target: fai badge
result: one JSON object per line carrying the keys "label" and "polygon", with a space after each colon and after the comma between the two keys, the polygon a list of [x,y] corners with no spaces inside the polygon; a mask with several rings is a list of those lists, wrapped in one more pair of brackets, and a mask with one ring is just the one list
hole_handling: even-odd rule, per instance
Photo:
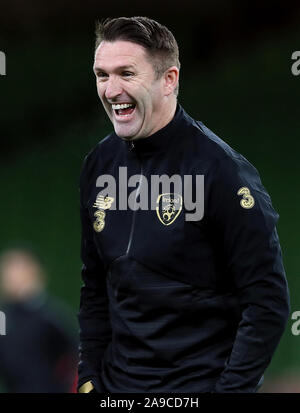
{"label": "fai badge", "polygon": [[105,210],[111,208],[112,203],[114,202],[114,198],[112,197],[105,196],[105,197],[102,195],[98,195],[94,204],[93,207],[98,208],[98,209],[94,214],[96,220],[93,224],[93,227],[96,232],[101,232],[104,228],[105,224],[105,220],[106,214]]}
{"label": "fai badge", "polygon": [[156,209],[157,215],[161,223],[165,225],[169,225],[173,223],[179,215],[182,209],[182,196],[178,194],[174,193],[166,193],[158,196],[156,203]]}

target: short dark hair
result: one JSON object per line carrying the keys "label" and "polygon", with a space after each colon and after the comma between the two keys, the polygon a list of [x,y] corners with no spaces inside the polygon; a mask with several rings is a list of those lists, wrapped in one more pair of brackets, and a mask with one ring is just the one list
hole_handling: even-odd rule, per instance
{"label": "short dark hair", "polygon": [[169,67],[174,66],[180,67],[178,45],[175,38],[168,28],[157,22],[147,17],[135,16],[137,17],[127,17],[109,18],[96,24],[96,49],[102,41],[110,41],[123,40],[132,42],[143,46],[146,50],[153,64],[158,79]]}

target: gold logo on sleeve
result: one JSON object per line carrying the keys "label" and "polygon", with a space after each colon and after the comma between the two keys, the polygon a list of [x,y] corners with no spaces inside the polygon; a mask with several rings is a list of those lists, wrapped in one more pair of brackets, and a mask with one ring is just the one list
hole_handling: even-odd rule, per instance
{"label": "gold logo on sleeve", "polygon": [[255,204],[255,201],[253,197],[250,192],[249,188],[247,187],[243,187],[239,189],[237,193],[238,195],[242,195],[242,200],[241,198],[240,204],[243,208],[248,209],[252,208]]}
{"label": "gold logo on sleeve", "polygon": [[98,195],[95,202],[93,206],[99,208],[97,209],[105,210],[111,208],[112,203],[114,202],[114,198],[112,197],[107,197],[109,196],[104,197],[103,195]]}
{"label": "gold logo on sleeve", "polygon": [[112,197],[105,196],[105,197],[102,195],[98,195],[94,204],[93,207],[98,208],[98,209],[94,214],[94,215],[96,219],[93,224],[93,227],[96,232],[100,232],[104,229],[105,225],[105,220],[106,214],[105,210],[109,209],[114,201],[114,198]]}
{"label": "gold logo on sleeve", "polygon": [[174,193],[166,193],[158,196],[156,203],[156,209],[157,215],[161,223],[165,225],[170,225],[176,220],[180,213],[182,209],[182,196],[178,194]]}

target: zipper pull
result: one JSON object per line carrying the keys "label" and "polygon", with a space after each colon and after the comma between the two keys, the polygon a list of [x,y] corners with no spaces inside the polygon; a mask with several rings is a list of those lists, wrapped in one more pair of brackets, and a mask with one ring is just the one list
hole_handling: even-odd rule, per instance
{"label": "zipper pull", "polygon": [[134,142],[132,140],[130,143],[130,151],[134,150],[135,148]]}

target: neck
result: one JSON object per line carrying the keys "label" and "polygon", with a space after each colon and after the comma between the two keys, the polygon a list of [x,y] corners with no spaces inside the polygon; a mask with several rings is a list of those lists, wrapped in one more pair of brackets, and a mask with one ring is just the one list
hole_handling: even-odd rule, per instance
{"label": "neck", "polygon": [[172,101],[170,107],[169,107],[166,115],[164,119],[164,122],[162,122],[161,128],[165,127],[173,118],[175,114],[177,105],[177,101],[176,96]]}
{"label": "neck", "polygon": [[172,99],[172,103],[171,101],[164,110],[160,112],[159,120],[158,120],[156,128],[147,136],[151,136],[163,128],[168,124],[170,123],[174,116],[176,111],[177,104],[177,100],[175,96],[174,95],[174,99]]}

